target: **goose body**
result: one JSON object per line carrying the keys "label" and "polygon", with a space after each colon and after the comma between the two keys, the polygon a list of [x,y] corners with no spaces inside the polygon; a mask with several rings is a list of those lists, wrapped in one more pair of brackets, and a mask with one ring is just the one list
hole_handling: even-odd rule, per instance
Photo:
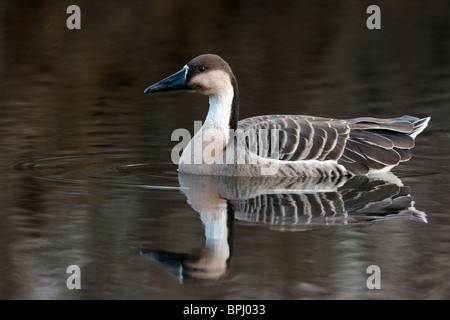
{"label": "goose body", "polygon": [[147,88],[144,93],[178,90],[187,90],[201,93],[209,96],[209,111],[201,129],[194,136],[183,151],[179,163],[179,171],[184,173],[208,175],[243,176],[257,176],[268,175],[288,177],[333,177],[337,179],[342,176],[363,175],[386,172],[401,162],[409,160],[416,136],[425,129],[430,118],[426,117],[421,119],[407,115],[395,118],[385,119],[365,117],[344,120],[300,115],[268,115],[251,117],[239,121],[239,92],[237,82],[229,65],[217,55],[205,54],[194,58],[179,71]]}

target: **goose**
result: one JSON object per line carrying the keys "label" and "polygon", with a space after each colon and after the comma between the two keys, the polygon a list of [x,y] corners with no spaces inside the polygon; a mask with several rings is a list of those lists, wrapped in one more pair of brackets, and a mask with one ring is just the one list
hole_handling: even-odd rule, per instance
{"label": "goose", "polygon": [[302,115],[261,115],[239,120],[239,91],[237,81],[228,63],[216,54],[202,54],[189,61],[182,69],[145,89],[144,94],[178,90],[185,90],[209,96],[209,111],[201,128],[186,145],[178,162],[178,172],[201,175],[240,176],[260,176],[271,175],[281,177],[335,177],[367,175],[388,172],[399,163],[411,160],[411,150],[415,144],[415,138],[427,127],[430,117],[420,118],[408,115],[392,118],[361,117],[350,119],[339,119]]}

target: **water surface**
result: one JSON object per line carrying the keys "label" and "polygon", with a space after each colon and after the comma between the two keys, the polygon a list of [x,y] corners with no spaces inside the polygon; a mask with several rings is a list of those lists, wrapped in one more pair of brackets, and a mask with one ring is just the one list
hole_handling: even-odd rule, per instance
{"label": "water surface", "polygon": [[[165,3],[141,1],[103,5],[81,0],[82,30],[70,31],[65,26],[65,5],[57,1],[43,1],[32,5],[19,1],[5,1],[0,8],[0,282],[0,299],[450,299],[450,183],[449,162],[450,52],[449,3],[442,1],[431,7],[425,2],[381,2],[382,30],[369,31],[365,26],[367,4],[359,1],[284,4],[278,1],[261,6],[255,3],[206,3],[188,9],[186,2]],[[142,93],[147,86],[180,69],[191,57],[208,52],[219,54],[230,63],[238,79],[241,95],[241,117],[270,113],[305,114],[339,118],[366,116],[391,117],[405,114],[433,117],[428,128],[418,137],[412,160],[393,170],[396,178],[352,181],[347,184],[287,189],[268,181],[182,180],[170,158],[172,148],[171,133],[178,128],[194,129],[193,121],[205,119],[208,98],[181,92],[147,96]],[[81,290],[68,290],[66,268],[77,264],[81,270]],[[379,265],[381,272],[381,290],[369,290],[366,285],[369,265]],[[212,240],[209,228],[226,229],[227,237]],[[195,12],[195,20],[185,12]]]}

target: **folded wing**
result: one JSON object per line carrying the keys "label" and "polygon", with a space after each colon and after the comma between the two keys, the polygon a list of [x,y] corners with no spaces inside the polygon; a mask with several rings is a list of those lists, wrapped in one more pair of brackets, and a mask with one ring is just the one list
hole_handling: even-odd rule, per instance
{"label": "folded wing", "polygon": [[[256,152],[263,157],[273,157],[275,151],[279,160],[284,161],[319,160],[334,160],[346,167],[349,172],[358,175],[364,175],[368,173],[387,171],[399,163],[410,159],[415,137],[426,127],[430,118],[421,119],[410,116],[403,116],[398,118],[384,119],[366,117],[344,120],[307,116],[285,115],[270,115],[249,118],[239,121],[237,128],[258,135],[258,140]],[[275,131],[277,140],[272,139]]]}

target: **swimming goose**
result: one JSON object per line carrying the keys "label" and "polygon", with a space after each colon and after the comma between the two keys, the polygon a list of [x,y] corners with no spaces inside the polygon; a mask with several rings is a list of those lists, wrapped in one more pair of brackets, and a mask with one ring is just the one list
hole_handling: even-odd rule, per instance
{"label": "swimming goose", "polygon": [[363,175],[386,172],[401,162],[409,160],[415,143],[415,137],[425,129],[431,117],[420,119],[409,115],[388,119],[365,117],[343,120],[311,116],[295,115],[267,115],[238,120],[239,112],[239,94],[237,81],[228,63],[218,56],[211,54],[204,54],[193,59],[178,72],[148,87],[143,93],[149,93],[178,90],[186,90],[200,93],[209,96],[209,111],[201,129],[197,132],[184,149],[179,161],[179,171],[185,173],[210,175],[254,176],[269,175],[291,177],[331,177]]}

